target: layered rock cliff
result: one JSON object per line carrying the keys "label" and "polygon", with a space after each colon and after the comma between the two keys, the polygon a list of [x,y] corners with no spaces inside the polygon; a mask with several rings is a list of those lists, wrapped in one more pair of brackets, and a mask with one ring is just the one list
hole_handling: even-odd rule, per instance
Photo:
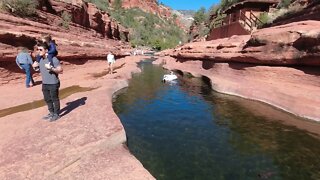
{"label": "layered rock cliff", "polygon": [[264,102],[302,117],[320,121],[320,21],[301,21],[293,23],[262,29],[250,35],[240,36],[234,36],[229,38],[198,42],[189,43],[175,49],[162,52],[162,55],[168,55],[174,58],[165,60],[165,67],[189,72],[197,76],[205,76],[209,78],[214,90]]}
{"label": "layered rock cliff", "polygon": [[[156,0],[122,0],[122,7],[127,9],[134,8],[138,8],[146,12],[156,14],[162,17],[166,18],[171,17],[171,9],[162,5],[158,4]],[[109,1],[111,5],[115,3],[116,0],[109,0]]]}
{"label": "layered rock cliff", "polygon": [[[189,25],[183,23],[183,17],[182,17],[178,15],[170,8],[166,6],[159,4],[157,0],[122,0],[122,7],[126,9],[137,8],[149,13],[155,14],[164,19],[173,19],[173,14],[175,14],[177,15],[175,21],[176,25],[185,30],[186,32],[189,26]],[[108,1],[111,6],[115,3],[116,0],[110,0]]]}
{"label": "layered rock cliff", "polygon": [[113,19],[109,16],[111,15],[106,12],[104,12],[97,9],[95,5],[90,3],[82,2],[80,5],[80,7],[74,6],[70,9],[70,14],[72,14],[72,21],[75,23],[85,27],[93,29],[104,37],[108,37],[106,38],[121,40],[120,35],[121,33],[124,41],[128,41],[128,33],[130,32]]}
{"label": "layered rock cliff", "polygon": [[307,65],[320,66],[320,21],[304,21],[258,30],[251,35],[237,36],[233,36],[229,38],[219,39],[211,41],[206,41],[189,43],[175,49],[166,51],[164,53],[173,57],[181,59],[192,59],[211,60],[214,62],[235,62],[250,63],[260,65],[279,65],[283,66],[296,65]]}

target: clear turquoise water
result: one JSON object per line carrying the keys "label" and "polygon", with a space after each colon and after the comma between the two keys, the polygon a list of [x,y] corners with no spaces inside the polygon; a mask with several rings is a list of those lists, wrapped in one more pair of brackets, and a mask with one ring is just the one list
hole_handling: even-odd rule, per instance
{"label": "clear turquoise water", "polygon": [[[152,175],[158,179],[170,180],[201,179],[292,179],[296,180],[307,179],[320,179],[320,136],[293,127],[282,124],[280,120],[284,118],[297,118],[263,104],[217,93],[212,91],[198,79],[192,78],[181,78],[177,84],[164,84],[160,81],[166,72],[160,67],[144,64],[142,66],[143,72],[134,76],[126,90],[117,96],[113,105],[125,128],[128,140],[129,149]],[[320,126],[316,122],[314,126]]]}

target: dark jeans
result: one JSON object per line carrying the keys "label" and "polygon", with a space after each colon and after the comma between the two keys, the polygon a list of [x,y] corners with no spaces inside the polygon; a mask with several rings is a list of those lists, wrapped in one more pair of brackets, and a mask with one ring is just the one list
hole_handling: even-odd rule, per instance
{"label": "dark jeans", "polygon": [[26,74],[26,87],[29,87],[31,81],[32,84],[34,84],[34,81],[32,77],[30,64],[20,64],[21,68],[22,67]]}
{"label": "dark jeans", "polygon": [[59,91],[60,83],[56,84],[43,84],[42,86],[42,90],[44,97],[44,99],[48,107],[49,112],[55,114],[59,114],[60,108]]}

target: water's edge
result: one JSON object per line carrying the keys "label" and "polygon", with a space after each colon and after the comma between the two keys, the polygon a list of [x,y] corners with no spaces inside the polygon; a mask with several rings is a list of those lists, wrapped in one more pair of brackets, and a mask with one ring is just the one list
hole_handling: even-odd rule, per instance
{"label": "water's edge", "polygon": [[[259,87],[265,85],[258,82],[250,82],[250,83],[237,79],[234,80],[229,77],[232,77],[241,70],[243,74],[239,74],[247,78],[249,77],[252,78],[253,76],[244,72],[247,70],[233,68],[225,69],[229,66],[233,66],[226,63],[221,63],[215,67],[207,68],[201,67],[201,61],[182,61],[176,60],[172,58],[167,57],[163,57],[158,59],[156,63],[161,64],[167,69],[180,71],[180,73],[188,73],[199,77],[203,76],[208,78],[212,83],[212,89],[217,92],[244,98],[247,99],[261,102],[301,118],[306,119],[306,121],[320,122],[319,111],[318,104],[316,100],[312,101],[307,104],[299,103],[295,103],[295,107],[291,105],[288,100],[284,101],[280,94],[284,93],[287,99],[293,98],[298,99],[295,101],[303,102],[303,98],[310,99],[310,97],[317,97],[318,94],[311,94],[299,97],[295,96],[292,94],[287,94],[283,92],[285,88],[280,90],[278,95],[274,94],[269,94],[271,93],[267,91],[275,91],[274,86],[271,88],[259,89]],[[297,73],[300,71],[293,68],[286,69],[291,72]],[[223,76],[223,73],[234,73],[233,75],[226,77]],[[258,67],[254,73],[259,72],[257,71],[269,67]],[[256,89],[256,91],[254,94],[250,93],[250,89]],[[267,75],[262,73],[260,74],[255,74],[253,75]],[[275,72],[279,73],[282,70],[276,70]],[[294,84],[291,82],[290,87]],[[249,89],[246,87],[252,87]],[[278,83],[277,85],[282,85]],[[236,81],[240,80],[240,82]],[[254,85],[254,87],[250,86]]]}
{"label": "water's edge", "polygon": [[[192,141],[196,140],[190,137],[182,138],[182,134],[185,130],[189,132],[184,135],[188,136],[196,126],[189,125],[195,120],[191,120],[186,123],[177,117],[171,112],[181,112],[185,111],[188,103],[183,103],[182,109],[178,109],[172,108],[170,112],[170,106],[162,101],[163,97],[164,97],[162,93],[158,94],[153,92],[155,90],[159,90],[164,86],[158,83],[159,75],[158,73],[151,74],[150,69],[145,68],[148,70],[137,78],[132,79],[135,80],[129,83],[129,88],[127,89],[119,90],[113,94],[113,98],[120,94],[128,90],[128,93],[126,93],[122,96],[120,95],[118,99],[112,101],[119,103],[113,106],[113,110],[115,111],[125,128],[127,139],[127,146],[129,147],[130,151],[139,161],[144,163],[146,168],[150,170],[149,172],[153,172],[157,178],[169,176],[170,178],[170,173],[178,174],[182,175],[180,171],[188,166],[184,162],[185,166],[181,169],[176,169],[177,166],[165,164],[165,160],[160,160],[156,164],[157,158],[162,157],[171,157],[172,154],[183,154],[184,151],[173,151],[168,154],[164,153],[166,149],[172,149],[168,147],[164,147],[165,141],[166,139],[170,139],[170,142],[174,142],[182,140],[181,148],[185,148],[189,146],[185,143],[189,141],[183,141],[183,139]],[[237,104],[243,104],[244,111],[236,111],[242,108],[234,108],[234,106],[225,109],[228,109],[236,113],[233,119],[235,122],[234,126],[231,126],[232,130],[236,130],[237,125],[246,127],[243,132],[245,136],[246,132],[251,137],[252,133],[257,132],[246,129],[256,124],[255,119],[247,119],[249,123],[244,123],[240,120],[235,120],[236,119],[243,116],[245,113],[251,109],[255,109],[252,114],[254,117],[258,117],[258,121],[264,118],[264,116],[271,117],[270,121],[266,121],[266,124],[263,123],[256,127],[261,127],[261,125],[266,125],[261,132],[260,135],[266,135],[266,133],[270,133],[269,131],[273,124],[277,124],[283,120],[293,118],[303,124],[308,124],[308,121],[301,120],[297,117],[283,111],[280,111],[274,107],[258,101],[251,101],[247,99],[236,96],[223,95],[224,93],[216,93],[218,94],[222,94],[218,97],[228,97],[227,99],[233,101]],[[182,83],[190,88],[183,88],[187,94],[185,95],[192,95],[197,89],[199,83],[192,84],[193,80],[189,79],[187,74],[186,78],[179,78],[179,84]],[[271,134],[279,135],[283,136],[283,134],[289,135],[292,132],[290,127],[288,131],[285,123],[276,128],[277,130],[272,131]],[[205,134],[210,135],[207,137],[213,138],[218,131],[217,129],[214,131],[209,131],[213,134],[198,131],[201,135],[202,138]],[[220,108],[216,108],[215,108],[219,113],[219,109],[223,113],[224,107],[226,107],[225,101],[221,101],[217,100],[217,104],[221,104]],[[175,104],[181,104],[179,100],[174,98],[172,100],[170,95],[169,99],[165,98],[164,99],[169,100],[164,102],[175,102]],[[190,112],[194,114],[201,111],[198,106],[194,106]],[[213,88],[209,84],[209,88],[201,89],[201,94],[211,91]],[[171,114],[169,118],[162,117],[161,113],[164,113],[166,109],[167,114]],[[191,143],[193,147],[197,146],[200,152],[201,148],[207,146],[199,146],[199,144],[195,143]],[[200,116],[195,115],[199,121],[197,121],[202,127],[202,118],[199,119]],[[208,147],[203,149],[216,149],[219,143],[218,143],[213,146],[215,147],[208,148]],[[271,145],[274,143],[277,144],[277,141],[273,142],[271,138],[265,142],[272,142]],[[307,132],[299,130],[297,136]],[[223,125],[222,121],[217,121],[217,126]],[[186,120],[189,116],[185,114],[182,119]],[[168,123],[167,119],[174,120],[174,123]],[[226,111],[227,115],[225,117],[229,117],[231,115],[229,111]],[[173,140],[177,133],[179,138],[175,141]],[[278,147],[286,147],[285,144],[287,143],[279,143],[282,145]],[[156,113],[160,113],[155,118],[151,117]],[[168,108],[163,110],[160,106],[163,105]],[[223,116],[218,115],[217,118],[223,120]],[[155,82],[150,85],[144,85],[148,82]],[[278,149],[276,149],[270,152],[277,153]],[[205,79],[198,79],[203,82],[201,83],[205,82]],[[191,167],[195,166],[195,164],[191,163],[190,166]],[[241,128],[239,131],[234,131],[241,134]],[[218,142],[221,142],[221,137],[219,132],[220,137]],[[122,102],[127,105],[122,106],[121,103]],[[284,133],[278,133],[278,131],[282,131],[282,129]],[[173,150],[179,150],[178,146]],[[179,95],[173,97],[184,97]],[[163,144],[163,146],[158,147],[159,144]],[[299,155],[303,155],[305,153],[298,153]],[[165,172],[169,173],[169,174],[164,175],[164,171]],[[206,114],[207,111],[199,114]],[[263,172],[257,172],[259,176],[259,173],[264,174]],[[272,117],[277,117],[272,121]],[[193,162],[203,162],[201,161],[191,161]],[[265,146],[264,141],[261,145]],[[306,133],[312,136],[312,133]],[[155,98],[155,101],[151,100],[151,99]],[[210,153],[215,155],[218,153]],[[148,107],[150,102],[151,107]],[[174,146],[181,143],[178,143],[172,146]],[[148,87],[151,91],[149,93]],[[165,119],[163,122],[161,118]],[[169,134],[173,135],[171,138]],[[271,153],[267,151],[266,154]],[[201,174],[202,170],[198,172]],[[233,137],[239,137],[237,136],[230,136]],[[277,136],[270,136],[273,137],[279,137]],[[164,68],[161,65],[160,68]],[[154,72],[160,72],[161,70]],[[204,106],[200,106],[201,109]],[[292,138],[295,140],[298,138]],[[296,148],[300,150],[302,148]],[[159,154],[163,154],[158,157]],[[180,163],[180,160],[176,161]],[[207,173],[202,175],[208,175]],[[171,176],[175,178],[175,175]],[[145,123],[144,119],[147,120]],[[319,131],[319,127],[317,124],[318,129]],[[165,132],[167,129],[168,133]],[[156,102],[161,102],[159,104]],[[204,119],[208,118],[206,116]],[[195,153],[190,153],[193,155]],[[132,88],[130,85],[132,84]],[[181,127],[178,125],[182,125]],[[186,128],[184,128],[184,124]],[[154,146],[155,148],[151,148]],[[227,122],[224,123],[228,124]],[[168,128],[171,127],[172,129]]]}

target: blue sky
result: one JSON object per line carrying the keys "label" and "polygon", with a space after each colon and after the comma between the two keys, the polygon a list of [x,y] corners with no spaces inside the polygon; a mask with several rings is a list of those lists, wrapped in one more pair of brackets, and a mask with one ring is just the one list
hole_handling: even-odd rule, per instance
{"label": "blue sky", "polygon": [[213,4],[218,3],[221,1],[219,0],[159,0],[159,2],[161,2],[167,6],[171,7],[172,9],[181,10],[197,10],[201,8],[202,7],[206,7],[204,8],[209,9]]}

